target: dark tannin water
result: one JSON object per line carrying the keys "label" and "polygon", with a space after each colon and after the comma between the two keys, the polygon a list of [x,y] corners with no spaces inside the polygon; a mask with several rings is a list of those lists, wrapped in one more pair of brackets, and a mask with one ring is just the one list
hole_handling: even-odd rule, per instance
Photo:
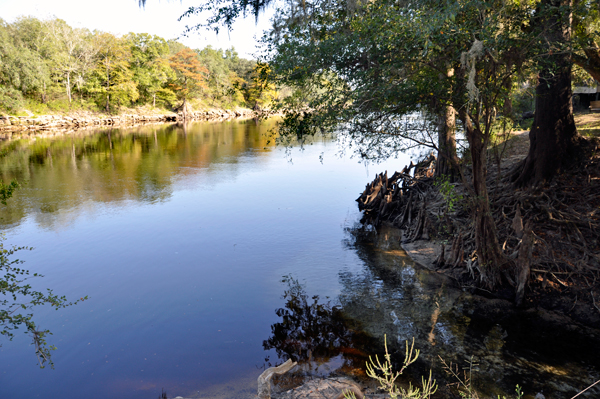
{"label": "dark tannin water", "polygon": [[435,274],[416,269],[400,249],[394,232],[383,230],[367,239],[353,229],[360,217],[354,200],[376,172],[399,170],[410,161],[408,157],[368,168],[347,156],[338,158],[336,144],[324,140],[287,151],[274,145],[268,133],[276,121],[195,123],[186,127],[171,125],[101,131],[7,141],[1,144],[0,172],[5,183],[14,178],[26,183],[2,210],[0,221],[8,244],[33,246],[36,250],[18,253],[26,268],[46,276],[31,281],[36,289],[51,288],[73,300],[88,294],[89,301],[58,311],[43,308],[35,311],[36,323],[54,333],[48,340],[59,348],[52,353],[56,368],[40,370],[29,338],[21,333],[0,347],[0,398],[157,398],[163,388],[171,397],[252,398],[256,393],[256,379],[263,369],[291,357],[302,362],[296,371],[279,381],[279,389],[296,384],[308,376],[346,373],[364,378],[364,362],[372,352],[381,352],[385,333],[397,359],[404,351],[404,340],[415,338],[415,346],[422,349],[421,362],[414,366],[411,379],[433,367],[436,378],[445,378],[438,356],[463,366],[474,355],[474,383],[490,395],[512,389],[517,382],[533,394],[544,390],[545,398],[566,397],[598,376],[599,362],[596,333],[568,335],[562,330],[548,332],[542,316],[535,312],[496,318],[490,307],[509,314],[502,304],[491,305],[456,288]]}

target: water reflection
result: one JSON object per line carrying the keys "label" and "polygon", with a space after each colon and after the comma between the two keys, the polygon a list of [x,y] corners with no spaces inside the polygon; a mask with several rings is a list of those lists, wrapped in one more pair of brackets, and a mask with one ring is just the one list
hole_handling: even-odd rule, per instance
{"label": "water reflection", "polygon": [[277,309],[275,313],[282,320],[271,325],[271,336],[263,342],[263,348],[267,351],[274,349],[279,359],[274,365],[266,359],[268,367],[277,365],[288,359],[298,362],[298,366],[282,376],[276,376],[273,380],[275,391],[284,391],[299,386],[309,378],[328,376],[335,374],[349,375],[365,379],[365,365],[370,353],[378,347],[376,340],[366,334],[357,321],[346,317],[339,305],[334,305],[330,299],[321,302],[319,295],[309,296],[304,286],[292,276],[284,276],[282,282],[288,286],[283,295],[285,302],[284,307]]}
{"label": "water reflection", "polygon": [[[346,245],[354,249],[365,265],[364,273],[341,273],[340,278],[343,288],[339,298],[344,314],[360,323],[365,332],[381,342],[385,333],[395,351],[402,351],[405,340],[415,337],[416,345],[422,350],[419,363],[407,370],[415,377],[426,372],[431,366],[438,381],[449,383],[457,382],[447,378],[440,359],[465,367],[471,359],[475,363],[473,384],[486,398],[500,395],[512,395],[517,383],[529,393],[545,392],[546,397],[566,397],[574,394],[597,380],[600,373],[600,363],[596,348],[600,347],[598,331],[581,327],[576,328],[565,318],[539,310],[518,311],[507,301],[480,297],[463,290],[452,281],[436,273],[417,268],[405,257],[400,256],[399,237],[394,230],[383,228],[377,233],[357,227],[350,230]],[[594,391],[589,398],[599,393]]]}
{"label": "water reflection", "polygon": [[[437,355],[461,365],[473,355],[480,365],[475,380],[487,387],[526,385],[527,393],[543,388],[546,394],[562,385],[581,388],[598,373],[598,333],[575,325],[556,328],[555,320],[536,311],[516,315],[509,303],[486,301],[461,290],[437,274],[415,269],[400,249],[393,232],[383,230],[368,239],[348,235],[344,246],[341,223],[359,219],[354,199],[366,180],[365,169],[354,161],[334,157],[335,148],[326,142],[308,147],[290,163],[268,141],[269,124],[257,126],[251,121],[214,124],[171,125],[51,137],[26,138],[0,143],[0,173],[3,179],[29,182],[2,211],[1,227],[16,226],[6,232],[14,244],[36,246],[36,250],[27,254],[26,266],[47,276],[42,283],[70,297],[90,296],[90,301],[60,313],[40,313],[40,323],[54,331],[57,371],[42,375],[29,360],[30,348],[15,342],[1,347],[0,397],[126,397],[140,399],[158,395],[162,387],[175,396],[220,391],[222,397],[249,397],[253,394],[226,395],[233,380],[239,382],[237,392],[255,392],[255,384],[264,355],[270,355],[273,363],[293,356],[302,361],[302,375],[320,375],[339,372],[359,373],[367,354],[380,353],[385,333],[403,356],[403,341],[414,336],[424,362],[408,369],[418,375],[432,366],[438,379],[443,377]],[[282,301],[280,276],[292,274],[307,284],[304,291],[289,285]],[[403,160],[381,169],[395,170],[409,162]],[[325,152],[325,163],[318,162],[320,153]]]}
{"label": "water reflection", "polygon": [[[159,126],[50,137],[24,138],[0,144],[11,151],[0,160],[2,179],[30,180],[5,209],[3,226],[11,243],[36,247],[23,258],[30,269],[45,275],[40,290],[50,287],[72,299],[88,294],[89,302],[60,312],[38,311],[39,323],[53,332],[55,372],[45,374],[36,369],[28,343],[16,340],[0,347],[0,397],[42,397],[84,398],[123,397],[141,399],[159,395],[162,387],[172,396],[251,397],[256,391],[256,380],[265,357],[278,358],[275,348],[265,353],[263,345],[272,325],[282,320],[272,310],[286,307],[282,297],[281,276],[293,274],[322,298],[335,298],[339,292],[338,270],[361,270],[356,255],[339,244],[344,235],[339,223],[356,217],[355,195],[366,179],[364,167],[352,159],[335,157],[336,147],[325,140],[294,154],[294,163],[289,163],[284,151],[268,143],[271,121],[257,125],[253,121],[212,124],[201,123],[184,126]],[[308,363],[320,374],[330,363],[343,364],[342,353],[337,351],[327,364]]]}
{"label": "water reflection", "polygon": [[173,184],[189,175],[201,170],[208,175],[221,164],[229,164],[228,169],[235,171],[235,166],[245,154],[252,154],[254,158],[272,150],[273,144],[268,142],[267,131],[274,121],[263,123],[259,128],[254,121],[218,123],[196,123],[188,125],[165,125],[141,127],[130,129],[107,129],[94,132],[70,133],[69,137],[49,135],[10,140],[0,143],[0,150],[4,155],[0,160],[0,178],[4,181],[16,180],[27,183],[4,210],[0,224],[2,228],[17,224],[28,214],[33,213],[38,224],[50,228],[55,223],[65,223],[65,215],[57,216],[60,212],[81,206],[88,201],[107,204],[129,200],[150,203],[164,202],[173,196]]}
{"label": "water reflection", "polygon": [[332,305],[331,301],[320,302],[319,296],[315,295],[310,298],[301,284],[291,276],[285,276],[283,281],[288,286],[283,295],[286,304],[275,312],[282,320],[271,325],[271,336],[262,343],[265,350],[275,349],[279,358],[284,360],[291,359],[302,364],[310,363],[317,366],[314,371],[318,371],[318,365],[327,363],[336,357],[340,357],[343,365],[337,370],[349,372],[361,372],[368,357],[365,348],[374,343],[362,330],[358,321],[345,318],[340,306]]}
{"label": "water reflection", "polygon": [[[518,383],[529,394],[543,393],[548,399],[571,396],[597,380],[600,367],[596,350],[585,350],[600,347],[598,332],[590,329],[577,329],[552,315],[536,310],[518,311],[507,301],[482,298],[463,290],[444,276],[416,267],[400,248],[398,231],[381,227],[378,233],[355,226],[349,230],[344,245],[356,253],[363,266],[360,270],[339,272],[340,292],[334,299],[321,300],[319,296],[308,296],[305,287],[292,277],[285,277],[284,306],[276,310],[279,321],[271,325],[271,336],[262,343],[265,350],[275,349],[280,363],[290,358],[299,362],[299,369],[275,380],[280,389],[288,389],[301,383],[308,377],[345,374],[367,381],[364,370],[369,356],[382,352],[383,341],[386,334],[394,365],[398,370],[403,360],[405,341],[413,338],[421,353],[418,361],[406,370],[402,383],[417,383],[432,370],[441,387],[437,397],[453,397],[457,395],[455,378],[448,375],[446,365],[471,368],[473,386],[483,397],[512,396]],[[588,398],[599,393],[593,391]]]}

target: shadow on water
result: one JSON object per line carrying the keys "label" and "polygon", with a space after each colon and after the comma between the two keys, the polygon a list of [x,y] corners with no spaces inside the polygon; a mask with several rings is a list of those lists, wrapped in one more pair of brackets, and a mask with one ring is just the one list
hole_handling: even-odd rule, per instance
{"label": "shadow on water", "polygon": [[284,276],[282,282],[288,286],[283,295],[285,302],[284,307],[276,310],[277,315],[282,320],[271,325],[271,336],[262,343],[265,350],[275,349],[279,360],[274,364],[268,361],[268,367],[277,365],[288,359],[298,362],[298,367],[288,374],[274,378],[274,385],[282,391],[299,385],[308,378],[342,374],[343,375],[364,376],[364,367],[369,355],[368,351],[378,346],[376,341],[363,331],[358,321],[345,317],[341,307],[328,298],[323,302],[318,295],[310,297],[301,283],[292,276]]}
{"label": "shadow on water", "polygon": [[[473,362],[473,385],[484,397],[513,396],[517,383],[529,394],[543,393],[546,398],[569,398],[600,378],[600,331],[576,324],[567,317],[538,309],[518,310],[508,301],[484,298],[459,287],[452,281],[437,273],[415,266],[400,247],[398,231],[384,228],[377,233],[356,227],[348,230],[347,247],[354,249],[365,265],[363,273],[342,273],[340,277],[343,288],[339,300],[344,316],[358,323],[366,334],[381,343],[385,333],[394,351],[403,353],[405,340],[415,338],[416,346],[421,349],[420,361],[408,371],[415,376],[426,373],[432,368],[436,379],[443,386],[457,381],[448,378],[441,360],[464,367]],[[600,390],[595,389],[580,397],[598,397]],[[452,397],[451,391],[446,388],[439,394]]]}
{"label": "shadow on water", "polygon": [[[382,353],[385,334],[396,370],[400,367],[405,351],[405,341],[415,339],[415,347],[421,350],[419,360],[408,369],[403,381],[415,384],[432,369],[440,388],[436,397],[457,398],[456,379],[448,374],[448,366],[457,367],[462,377],[464,369],[472,369],[472,385],[483,397],[513,397],[518,383],[528,395],[544,394],[545,398],[569,398],[598,379],[600,367],[600,336],[598,331],[573,324],[567,318],[538,309],[516,310],[510,302],[473,295],[442,275],[415,266],[400,247],[398,231],[382,228],[379,233],[357,227],[349,230],[344,245],[355,251],[365,266],[360,273],[341,272],[339,278],[343,289],[337,298],[320,301],[319,296],[309,296],[303,285],[290,276],[283,277],[287,287],[284,293],[285,305],[275,312],[282,320],[271,326],[271,336],[262,343],[265,350],[275,349],[279,359],[276,365],[290,358],[300,364],[296,370],[273,381],[280,390],[298,386],[308,378],[335,375],[348,375],[366,382],[365,365],[370,355]],[[599,390],[593,389],[581,397],[597,397]]]}

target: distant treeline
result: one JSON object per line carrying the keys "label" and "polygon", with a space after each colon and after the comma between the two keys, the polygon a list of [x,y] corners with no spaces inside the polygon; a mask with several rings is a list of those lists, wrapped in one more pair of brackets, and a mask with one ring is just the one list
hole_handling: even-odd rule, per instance
{"label": "distant treeline", "polygon": [[16,113],[25,109],[38,113],[84,109],[95,111],[117,112],[119,108],[150,105],[171,110],[179,108],[192,101],[202,106],[230,108],[234,106],[257,107],[265,106],[276,93],[267,80],[269,69],[267,65],[239,57],[234,48],[224,50],[207,47],[201,50],[188,48],[179,42],[144,33],[130,33],[120,37],[109,33],[72,27],[60,19],[41,20],[31,17],[21,17],[13,23],[7,23],[0,18],[0,113]]}

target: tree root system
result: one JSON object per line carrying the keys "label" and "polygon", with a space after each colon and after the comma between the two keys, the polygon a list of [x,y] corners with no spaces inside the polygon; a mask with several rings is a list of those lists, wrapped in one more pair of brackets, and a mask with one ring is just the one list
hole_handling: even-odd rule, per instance
{"label": "tree root system", "polygon": [[441,253],[434,263],[436,270],[457,280],[461,285],[495,297],[509,298],[519,306],[533,307],[537,306],[560,311],[587,325],[600,327],[600,195],[600,145],[590,145],[585,161],[562,173],[548,184],[529,188],[515,188],[509,177],[516,164],[488,165],[487,181],[492,212],[507,265],[501,269],[502,283],[490,294],[485,285],[485,276],[477,260],[473,216],[473,201],[464,185],[434,178],[436,158],[432,155],[388,177],[387,171],[376,176],[357,200],[359,209],[363,211],[362,225],[378,227],[385,222],[403,230],[402,241],[433,240],[442,243]]}

